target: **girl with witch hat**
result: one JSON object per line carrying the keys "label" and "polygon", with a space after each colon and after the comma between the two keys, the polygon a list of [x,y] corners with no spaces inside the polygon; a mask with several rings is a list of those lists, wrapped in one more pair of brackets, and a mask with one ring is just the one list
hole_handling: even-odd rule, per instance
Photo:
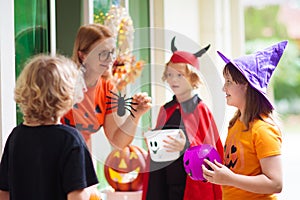
{"label": "girl with witch hat", "polygon": [[225,154],[224,159],[224,165],[215,161],[210,162],[206,159],[206,163],[214,170],[209,170],[204,166],[202,166],[204,176],[209,182],[221,185],[223,185],[223,200],[266,199],[277,199],[274,193],[279,193],[282,189],[282,172],[281,151],[282,135],[272,116],[273,106],[266,94],[268,84],[272,74],[276,67],[287,45],[287,41],[282,41],[261,51],[231,60],[226,57],[220,52],[217,52],[226,64],[223,73],[225,80],[223,90],[226,94],[227,105],[237,107],[237,112],[229,123],[228,133],[224,149]]}
{"label": "girl with witch hat", "polygon": [[223,155],[223,149],[217,128],[212,114],[204,102],[194,92],[201,82],[197,72],[199,68],[198,58],[208,50],[209,46],[194,54],[183,51],[178,51],[174,44],[175,36],[170,44],[173,54],[165,68],[162,79],[168,83],[174,94],[173,99],[161,107],[157,119],[156,129],[181,129],[180,136],[176,138],[170,137],[165,142],[164,147],[171,151],[179,151],[181,156],[176,161],[160,162],[154,162],[149,156],[149,170],[144,179],[143,196],[143,200],[191,200],[195,199],[212,200],[221,199],[221,187],[217,185],[200,181],[192,180],[186,173],[184,169],[183,154],[187,148],[205,143],[213,145],[218,151],[221,156]]}

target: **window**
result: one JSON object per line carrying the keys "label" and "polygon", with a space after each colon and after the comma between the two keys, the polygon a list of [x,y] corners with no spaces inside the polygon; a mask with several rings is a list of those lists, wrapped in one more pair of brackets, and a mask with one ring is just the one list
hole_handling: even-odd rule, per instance
{"label": "window", "polygon": [[[31,57],[36,54],[44,52],[49,52],[49,39],[48,0],[15,0],[14,4],[15,12],[15,48],[16,78],[19,75],[27,59]],[[17,109],[17,123],[20,123],[22,120],[22,114]]]}

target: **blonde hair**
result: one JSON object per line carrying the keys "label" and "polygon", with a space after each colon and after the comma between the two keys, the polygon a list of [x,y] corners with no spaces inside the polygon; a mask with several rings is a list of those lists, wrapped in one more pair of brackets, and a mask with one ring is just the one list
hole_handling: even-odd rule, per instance
{"label": "blonde hair", "polygon": [[[202,83],[200,78],[196,72],[192,70],[192,66],[187,65],[189,64],[182,63],[186,65],[185,70],[186,76],[190,82],[190,83],[194,89],[197,89],[200,85]],[[166,63],[162,78],[163,81],[166,81],[167,77],[167,73],[168,65],[173,62],[169,61],[170,62]]]}
{"label": "blonde hair", "polygon": [[113,37],[113,35],[111,31],[107,27],[100,24],[88,24],[80,27],[77,33],[77,35],[74,43],[72,59],[79,67],[81,63],[82,65],[82,61],[79,56],[78,53],[80,51],[86,54],[87,54],[92,50],[91,47],[94,44],[108,38]]}
{"label": "blonde hair", "polygon": [[76,64],[71,60],[61,55],[53,56],[40,54],[32,58],[25,66],[17,80],[14,92],[14,98],[22,112],[24,121],[28,123],[40,123],[52,121],[55,122],[72,107],[74,98],[75,85],[79,71],[76,67]]}

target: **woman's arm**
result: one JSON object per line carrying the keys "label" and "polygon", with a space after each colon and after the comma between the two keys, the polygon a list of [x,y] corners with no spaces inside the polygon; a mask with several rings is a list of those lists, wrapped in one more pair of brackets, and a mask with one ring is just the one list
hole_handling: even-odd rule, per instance
{"label": "woman's arm", "polygon": [[134,115],[134,117],[130,115],[126,118],[124,119],[123,117],[117,116],[116,112],[114,112],[105,116],[104,124],[103,126],[106,137],[107,137],[112,145],[118,148],[123,148],[127,145],[131,143],[136,132],[139,120],[143,114],[145,114],[151,107],[151,98],[145,93],[140,93],[133,96],[133,102],[138,103],[138,105],[132,107],[136,108],[136,112],[132,111]]}
{"label": "woman's arm", "polygon": [[112,113],[105,116],[105,119],[103,127],[104,128],[104,132],[106,136],[111,144],[112,145],[117,148],[123,148],[127,145],[131,143],[136,132],[138,121],[138,119],[131,117],[133,116],[128,116],[125,120],[120,118],[116,113]]}
{"label": "woman's arm", "polygon": [[208,170],[204,165],[202,166],[204,178],[210,182],[215,184],[232,186],[244,190],[255,193],[266,194],[280,193],[282,189],[282,171],[281,154],[276,156],[272,156],[265,158],[261,159],[260,162],[262,170],[262,174],[254,176],[248,176],[244,175],[236,174],[229,169],[225,166],[217,162],[213,163],[207,160],[204,161],[215,171]]}

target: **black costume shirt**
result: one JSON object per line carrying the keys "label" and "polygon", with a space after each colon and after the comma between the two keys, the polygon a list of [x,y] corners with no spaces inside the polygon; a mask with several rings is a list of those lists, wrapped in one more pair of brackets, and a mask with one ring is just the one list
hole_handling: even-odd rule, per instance
{"label": "black costume shirt", "polygon": [[32,200],[63,200],[67,199],[67,194],[72,191],[82,189],[98,183],[97,177],[95,172],[90,154],[80,133],[74,128],[63,125],[47,125],[32,127],[21,124],[14,128],[7,141],[5,147],[0,166],[0,190],[9,191],[11,200],[29,199]]}

